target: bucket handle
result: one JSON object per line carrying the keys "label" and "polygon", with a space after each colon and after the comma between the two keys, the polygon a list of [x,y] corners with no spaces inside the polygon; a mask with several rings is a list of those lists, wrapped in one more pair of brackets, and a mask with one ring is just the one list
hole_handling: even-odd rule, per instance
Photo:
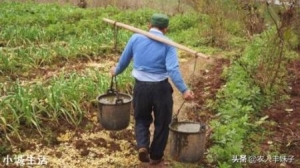
{"label": "bucket handle", "polygon": [[[116,76],[112,76],[111,81],[110,87],[107,91],[107,93],[111,94],[115,93],[117,98],[115,102],[115,104],[123,104],[123,99],[121,99],[119,94],[117,81]],[[115,83],[115,90],[113,87]]]}
{"label": "bucket handle", "polygon": [[179,113],[186,101],[183,101],[179,108],[177,112],[173,117],[172,120],[172,124],[174,122],[178,122],[178,115]]}
{"label": "bucket handle", "polygon": [[115,93],[115,90],[113,89],[114,79],[116,77],[112,76],[111,80],[110,87],[107,91],[107,93],[111,93],[109,94]]}
{"label": "bucket handle", "polygon": [[[183,101],[178,110],[176,114],[173,116],[171,124],[172,123],[178,123],[178,115],[179,113],[186,101]],[[199,132],[204,132],[206,129],[206,125],[204,124],[199,123],[200,125]]]}

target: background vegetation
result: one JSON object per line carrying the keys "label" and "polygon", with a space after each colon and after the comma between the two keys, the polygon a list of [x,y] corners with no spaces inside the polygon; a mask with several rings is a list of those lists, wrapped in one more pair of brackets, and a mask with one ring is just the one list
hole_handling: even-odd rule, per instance
{"label": "background vegetation", "polygon": [[[68,5],[64,6],[59,5],[60,1],[56,4],[37,4],[33,2],[22,3],[1,1],[0,12],[0,123],[1,144],[8,144],[16,134],[22,140],[22,129],[31,128],[44,136],[46,123],[53,122],[58,123],[62,120],[79,127],[87,113],[93,109],[92,103],[98,94],[105,92],[110,81],[106,66],[99,68],[91,67],[80,71],[76,69],[68,70],[63,68],[67,63],[82,62],[93,60],[105,63],[105,60],[111,60],[113,54],[118,55],[132,33],[124,30],[115,32],[112,26],[104,23],[101,18],[106,17],[143,29],[147,29],[147,21],[154,12],[166,11],[171,16],[169,37],[175,41],[212,55],[221,54],[231,60],[231,66],[222,74],[227,84],[218,92],[217,99],[212,104],[208,104],[215,112],[218,118],[211,121],[210,125],[214,130],[211,138],[213,145],[208,151],[207,159],[212,164],[222,167],[239,167],[230,161],[233,155],[260,153],[244,145],[251,134],[260,131],[257,122],[261,118],[259,111],[277,99],[285,99],[286,80],[287,76],[286,63],[293,59],[299,58],[300,40],[299,17],[299,6],[277,6],[256,1],[227,1],[219,0],[211,1],[207,0],[199,1],[188,0],[184,1],[147,2],[147,4],[162,5],[154,9],[146,8],[138,9],[146,3],[141,1],[132,6],[133,1],[120,4],[119,0],[109,3],[103,1],[99,8],[90,8],[86,9]],[[121,88],[126,90],[132,81],[129,70],[119,77]],[[59,69],[58,73],[48,78],[43,78],[46,71],[53,71]],[[97,1],[88,1],[87,7],[91,6]],[[117,35],[117,50],[114,50]],[[5,154],[5,149],[0,152]],[[113,5],[123,7],[118,8]]]}

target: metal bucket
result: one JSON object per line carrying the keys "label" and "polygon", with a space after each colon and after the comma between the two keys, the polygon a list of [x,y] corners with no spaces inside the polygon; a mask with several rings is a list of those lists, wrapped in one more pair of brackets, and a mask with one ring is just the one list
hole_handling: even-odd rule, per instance
{"label": "metal bucket", "polygon": [[130,114],[132,97],[131,96],[126,94],[118,93],[119,98],[116,97],[118,96],[114,93],[106,93],[108,94],[101,95],[97,97],[99,110],[98,120],[105,129],[110,130],[119,130],[124,129],[129,125],[130,119]]}
{"label": "metal bucket", "polygon": [[203,156],[205,148],[205,138],[206,126],[196,122],[173,122],[169,125],[170,131],[170,153],[172,158],[177,161],[182,162],[191,163],[196,162],[201,160]]}
{"label": "metal bucket", "polygon": [[[130,114],[131,108],[132,96],[128,95],[129,94],[119,93],[117,90],[117,86],[116,79],[117,78],[113,77],[111,83],[110,89],[108,90],[106,94],[98,96],[97,98],[99,111],[98,116],[98,120],[104,129],[111,130],[120,130],[124,129],[129,126],[130,120]],[[113,89],[113,79],[115,79],[116,90]]]}

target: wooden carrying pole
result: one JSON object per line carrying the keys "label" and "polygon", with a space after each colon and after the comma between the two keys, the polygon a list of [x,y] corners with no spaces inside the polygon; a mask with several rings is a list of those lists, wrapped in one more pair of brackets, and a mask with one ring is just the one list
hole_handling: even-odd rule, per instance
{"label": "wooden carrying pole", "polygon": [[210,58],[206,55],[193,50],[187,47],[180,44],[174,42],[170,40],[160,37],[145,31],[122,23],[118,22],[105,18],[103,18],[103,21],[107,22],[111,24],[113,24],[117,26],[122,27],[129,30],[146,36],[152,39],[163,43],[168,44],[183,50],[190,53],[195,54],[195,56],[205,58],[207,59]]}

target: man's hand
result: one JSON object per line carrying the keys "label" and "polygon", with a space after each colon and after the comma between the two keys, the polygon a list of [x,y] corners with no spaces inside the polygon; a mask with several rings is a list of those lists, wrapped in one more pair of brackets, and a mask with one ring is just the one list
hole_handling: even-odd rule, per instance
{"label": "man's hand", "polygon": [[194,93],[190,90],[186,90],[183,94],[183,98],[186,100],[193,100],[194,98]]}
{"label": "man's hand", "polygon": [[116,67],[113,66],[110,70],[110,74],[113,76],[117,75],[115,74],[116,68]]}

